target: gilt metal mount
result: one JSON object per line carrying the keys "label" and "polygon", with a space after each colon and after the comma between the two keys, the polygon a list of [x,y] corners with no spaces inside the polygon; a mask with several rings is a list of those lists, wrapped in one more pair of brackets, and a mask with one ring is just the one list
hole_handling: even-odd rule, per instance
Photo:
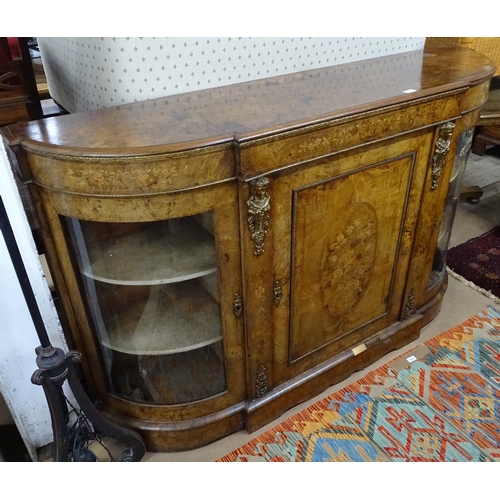
{"label": "gilt metal mount", "polygon": [[241,297],[239,294],[235,294],[233,302],[233,311],[236,318],[240,318],[243,309],[243,305]]}
{"label": "gilt metal mount", "polygon": [[416,310],[415,309],[415,293],[413,289],[411,289],[409,293],[405,308],[405,312],[404,319],[408,319],[415,314]]}
{"label": "gilt metal mount", "polygon": [[250,232],[250,235],[255,247],[254,254],[261,255],[264,251],[264,240],[269,224],[270,197],[268,193],[268,189],[270,183],[268,177],[261,177],[250,182],[251,191],[251,195],[247,202],[248,212],[247,221]]}
{"label": "gilt metal mount", "polygon": [[273,294],[274,305],[278,306],[281,300],[282,296],[282,288],[281,284],[279,280],[274,281]]}
{"label": "gilt metal mount", "polygon": [[455,123],[450,121],[445,123],[441,126],[439,136],[436,142],[432,165],[432,177],[431,190],[435,190],[437,189],[440,177],[446,162],[451,143],[451,136],[455,127]]}
{"label": "gilt metal mount", "polygon": [[256,397],[259,398],[265,396],[268,391],[268,383],[266,371],[264,366],[261,362],[257,368],[256,381]]}

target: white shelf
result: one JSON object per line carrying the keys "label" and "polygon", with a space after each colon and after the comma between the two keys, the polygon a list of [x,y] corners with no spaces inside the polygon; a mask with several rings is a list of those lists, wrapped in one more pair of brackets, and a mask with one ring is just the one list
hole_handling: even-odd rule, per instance
{"label": "white shelf", "polygon": [[192,218],[182,218],[147,224],[137,230],[88,245],[88,259],[83,259],[82,273],[90,278],[104,282],[123,285],[155,285],[189,280],[216,272],[216,258],[214,238],[208,231]]}
{"label": "white shelf", "polygon": [[122,310],[103,312],[104,325],[107,331],[101,333],[101,342],[108,348],[128,354],[141,355],[164,355],[190,351],[216,342],[221,340],[222,325],[219,305],[207,291],[195,280],[192,281],[152,287],[148,299],[125,305]]}

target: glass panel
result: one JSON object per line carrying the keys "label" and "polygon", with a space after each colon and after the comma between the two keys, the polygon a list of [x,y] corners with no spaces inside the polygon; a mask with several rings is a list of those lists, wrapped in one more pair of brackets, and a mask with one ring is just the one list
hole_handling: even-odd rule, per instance
{"label": "glass panel", "polygon": [[115,395],[135,401],[162,404],[181,404],[209,397],[226,390],[222,345],[222,322],[212,212],[196,216],[149,223],[97,223],[69,218],[65,219],[83,284],[84,293],[105,362],[110,389]]}
{"label": "glass panel", "polygon": [[440,227],[436,251],[434,258],[432,270],[428,286],[429,289],[436,284],[444,274],[446,269],[446,256],[452,228],[459,199],[465,167],[469,156],[473,134],[473,128],[465,131],[459,136],[453,169],[451,177],[444,211]]}

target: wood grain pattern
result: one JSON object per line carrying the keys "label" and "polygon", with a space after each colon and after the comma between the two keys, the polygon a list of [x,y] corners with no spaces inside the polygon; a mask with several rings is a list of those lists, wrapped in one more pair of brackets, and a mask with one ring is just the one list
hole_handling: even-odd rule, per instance
{"label": "wood grain pattern", "polygon": [[[1,131],[16,156],[23,180],[30,185],[55,284],[63,305],[70,342],[84,353],[82,366],[91,393],[116,422],[139,430],[150,450],[180,450],[200,446],[244,427],[251,431],[418,336],[421,326],[437,315],[446,285],[446,274],[429,289],[428,285],[459,133],[475,125],[495,66],[486,58],[466,48],[432,49],[423,55],[420,71],[406,71],[404,55],[328,68],[7,127]],[[199,216],[212,212],[214,222],[207,227],[217,271],[215,287],[200,282],[218,311],[217,333],[208,347],[184,334],[174,347],[162,343],[164,321],[153,333],[161,348],[154,350],[115,349],[111,358],[102,345],[95,319],[90,312],[88,291],[79,269],[66,224],[68,217],[99,229],[90,231],[88,243],[103,250],[108,240],[160,221]],[[93,282],[106,309],[139,320],[131,305],[147,304],[151,285],[141,265],[133,266],[135,286]],[[438,146],[440,126],[451,120],[455,126],[437,183],[432,190],[432,158]],[[147,251],[135,255],[150,260],[169,248],[146,237]],[[125,372],[139,384],[128,394],[121,392]],[[265,195],[258,201],[254,186],[265,183]],[[170,310],[156,297],[155,307],[165,314]],[[194,254],[204,243],[192,240]],[[185,380],[177,394],[176,376]],[[257,238],[256,225],[266,230]],[[144,370],[149,378],[134,379]],[[116,293],[108,287],[124,287]],[[139,398],[132,391],[144,391]]]}
{"label": "wood grain pattern", "polygon": [[[396,104],[479,83],[490,78],[494,64],[487,58],[470,49],[458,48],[436,48],[423,56],[421,73],[408,71],[404,66],[405,54],[364,62],[358,62],[184,94],[39,121],[10,128],[13,137],[22,138],[26,146],[34,147],[38,151],[76,156],[115,157],[183,151],[210,144],[232,142],[236,136],[241,140],[304,126],[333,118],[380,108],[381,104]],[[387,70],[369,75],[377,62],[382,64],[387,60]],[[404,94],[406,89],[414,89],[413,94]],[[365,85],[366,77],[370,77],[370,86]],[[398,76],[389,79],[385,75]]]}
{"label": "wood grain pattern", "polygon": [[457,94],[451,91],[440,98],[424,98],[421,103],[408,103],[404,106],[400,105],[388,106],[382,114],[379,108],[370,113],[350,115],[314,126],[304,128],[299,131],[288,132],[246,142],[239,144],[241,161],[240,174],[241,178],[251,178],[267,170],[267,158],[272,157],[275,170],[295,164],[299,165],[322,156],[327,156],[333,152],[337,153],[351,149],[360,144],[368,144],[390,138],[395,138],[404,133],[441,122],[445,117],[452,118],[460,115],[460,106]]}
{"label": "wood grain pattern", "polygon": [[96,158],[63,156],[56,154],[30,155],[31,172],[37,183],[52,189],[92,196],[100,195],[113,197],[118,191],[122,196],[145,195],[182,190],[217,182],[222,182],[235,177],[234,154],[228,147],[215,146],[189,152],[126,157],[115,159],[104,157]]}
{"label": "wood grain pattern", "polygon": [[[403,139],[318,161],[305,170],[279,176],[280,190],[275,192],[276,202],[281,205],[280,222],[274,229],[275,275],[289,285],[283,301],[275,311],[275,337],[280,339],[274,354],[274,378],[282,382],[358,343],[399,318],[402,297],[429,154],[432,137],[429,133]],[[325,255],[330,256],[330,264],[335,264],[323,281],[322,276]],[[339,262],[331,261],[335,255]]]}

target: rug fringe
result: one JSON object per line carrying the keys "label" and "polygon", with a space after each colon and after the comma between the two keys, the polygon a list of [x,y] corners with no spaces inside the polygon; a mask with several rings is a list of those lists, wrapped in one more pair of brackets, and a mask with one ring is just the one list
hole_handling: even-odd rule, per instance
{"label": "rug fringe", "polygon": [[467,280],[462,276],[456,273],[448,267],[445,267],[449,275],[461,282],[472,289],[477,291],[497,304],[500,304],[500,298],[497,297],[489,291],[482,288],[478,286],[472,282]]}

